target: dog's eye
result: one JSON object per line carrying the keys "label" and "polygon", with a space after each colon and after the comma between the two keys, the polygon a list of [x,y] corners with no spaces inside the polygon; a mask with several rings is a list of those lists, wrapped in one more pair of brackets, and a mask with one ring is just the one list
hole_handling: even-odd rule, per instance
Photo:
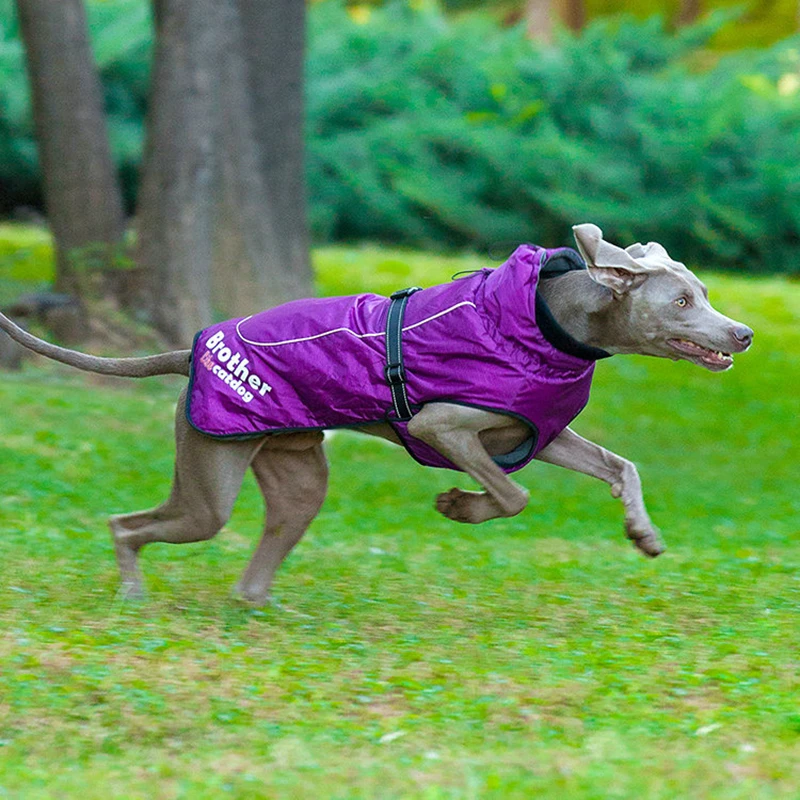
{"label": "dog's eye", "polygon": [[678,307],[683,308],[687,306],[688,302],[686,297],[679,297],[675,302],[675,303]]}

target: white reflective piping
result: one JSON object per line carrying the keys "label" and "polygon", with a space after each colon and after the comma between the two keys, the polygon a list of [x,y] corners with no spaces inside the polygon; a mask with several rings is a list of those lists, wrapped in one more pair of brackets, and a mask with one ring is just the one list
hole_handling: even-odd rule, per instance
{"label": "white reflective piping", "polygon": [[275,342],[258,342],[247,339],[241,332],[239,326],[243,323],[248,321],[250,316],[238,322],[236,328],[239,338],[244,342],[254,346],[272,347],[289,344],[304,342],[325,337],[338,332],[347,332],[359,338],[364,338],[378,336],[383,336],[384,332],[361,334],[356,333],[350,329],[343,327],[329,330],[321,333],[306,337],[279,341]]}
{"label": "white reflective piping", "polygon": [[474,308],[478,307],[470,301],[464,301],[455,305],[421,321],[402,328],[403,332],[413,329],[436,319],[462,306],[470,306]]}
{"label": "white reflective piping", "polygon": [[[241,332],[240,325],[250,320],[252,315],[239,321],[236,326],[237,334],[241,340],[253,346],[272,347],[289,344],[305,342],[324,337],[340,332],[346,332],[360,339],[385,335],[385,331],[370,333],[360,334],[346,327],[335,328],[321,333],[306,337],[285,340],[274,342],[258,342],[247,339]],[[403,327],[403,332],[413,329],[434,320],[463,306],[471,306],[476,309],[475,304],[470,301],[463,301],[427,318],[411,325]]]}

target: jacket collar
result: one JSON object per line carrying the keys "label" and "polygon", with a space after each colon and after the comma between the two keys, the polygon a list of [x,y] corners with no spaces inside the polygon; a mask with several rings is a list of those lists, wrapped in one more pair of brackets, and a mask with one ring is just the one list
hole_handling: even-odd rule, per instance
{"label": "jacket collar", "polygon": [[[552,345],[563,352],[588,361],[594,361],[612,356],[612,354],[600,348],[582,343],[573,337],[559,325],[537,288],[535,302],[537,324],[544,338]],[[549,252],[544,258],[539,273],[540,280],[547,280],[567,273],[574,270],[586,270],[586,264],[577,252],[569,248],[560,248]]]}

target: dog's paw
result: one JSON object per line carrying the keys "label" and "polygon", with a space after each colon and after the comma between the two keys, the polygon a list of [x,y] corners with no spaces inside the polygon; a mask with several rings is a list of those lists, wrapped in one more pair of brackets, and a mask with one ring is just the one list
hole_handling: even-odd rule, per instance
{"label": "dog's paw", "polygon": [[120,598],[134,601],[143,599],[145,595],[138,563],[138,551],[126,543],[126,531],[120,524],[117,517],[113,517],[108,521],[114,545],[116,559],[120,573],[121,581],[121,587],[119,593]]}
{"label": "dog's paw", "polygon": [[452,489],[437,496],[435,506],[438,511],[451,520],[463,523],[476,524],[500,516],[499,510],[496,505],[485,492],[478,492],[466,491],[456,488]]}
{"label": "dog's paw", "polygon": [[658,530],[649,521],[644,524],[638,524],[632,521],[626,521],[626,536],[634,543],[635,547],[649,557],[654,558],[663,553],[666,549]]}
{"label": "dog's paw", "polygon": [[143,602],[147,597],[146,592],[140,580],[126,581],[122,582],[117,592],[116,599],[121,602],[134,603]]}
{"label": "dog's paw", "polygon": [[277,601],[275,601],[271,598],[268,587],[248,585],[241,581],[234,586],[234,595],[243,601],[255,607],[261,607],[269,605],[277,605]]}

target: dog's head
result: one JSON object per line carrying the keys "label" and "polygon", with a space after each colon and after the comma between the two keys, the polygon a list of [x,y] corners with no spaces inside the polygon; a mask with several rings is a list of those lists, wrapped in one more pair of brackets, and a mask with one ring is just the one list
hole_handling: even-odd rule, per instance
{"label": "dog's head", "polygon": [[633,352],[678,360],[685,359],[713,371],[725,371],[733,365],[733,353],[745,352],[752,342],[753,332],[750,328],[719,313],[710,304],[706,287],[688,268],[671,258],[663,246],[653,241],[645,245],[637,243],[623,249],[604,240],[601,229],[592,224],[582,224],[573,227],[576,242],[591,276],[596,282],[610,289],[631,336],[622,338],[631,344],[619,348],[616,352]]}

